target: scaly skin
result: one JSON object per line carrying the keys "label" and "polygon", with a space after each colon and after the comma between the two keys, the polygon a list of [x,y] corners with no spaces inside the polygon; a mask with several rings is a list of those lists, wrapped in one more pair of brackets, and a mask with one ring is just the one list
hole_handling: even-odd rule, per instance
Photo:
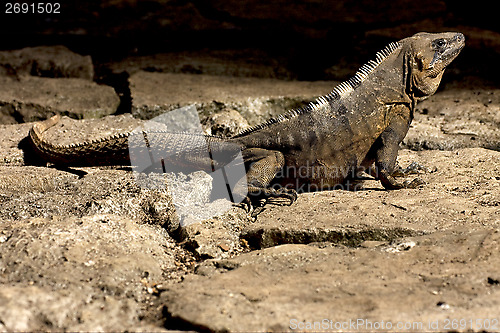
{"label": "scaly skin", "polygon": [[[207,170],[220,167],[230,162],[236,151],[241,151],[247,173],[249,200],[265,198],[287,198],[291,203],[297,199],[297,191],[309,191],[330,188],[342,183],[361,169],[369,170],[382,184],[386,189],[399,189],[421,185],[420,179],[405,183],[398,182],[393,176],[399,145],[407,134],[417,102],[434,94],[440,83],[444,70],[459,53],[465,44],[465,37],[459,33],[420,33],[392,44],[377,54],[376,59],[361,67],[354,77],[338,86],[328,95],[320,97],[303,109],[293,110],[277,118],[247,130],[229,139],[189,134],[158,132],[145,133],[156,150],[178,153],[172,162],[183,166],[196,165]],[[90,142],[66,146],[54,145],[44,140],[42,136],[43,132],[58,121],[57,116],[33,126],[30,135],[34,148],[44,160],[61,165],[100,165],[129,163],[128,146],[129,133]],[[207,149],[216,156],[227,156],[222,160],[206,158]],[[202,137],[206,140],[208,147],[197,144]]]}

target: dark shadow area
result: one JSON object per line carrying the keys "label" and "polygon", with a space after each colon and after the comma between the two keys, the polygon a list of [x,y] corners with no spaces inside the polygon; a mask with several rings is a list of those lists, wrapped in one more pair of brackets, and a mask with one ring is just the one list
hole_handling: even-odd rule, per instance
{"label": "dark shadow area", "polygon": [[39,166],[44,166],[48,163],[47,162],[42,160],[37,154],[34,149],[30,138],[27,136],[20,141],[18,145],[18,148],[22,150],[24,154],[24,164],[26,165]]}
{"label": "dark shadow area", "polygon": [[472,6],[451,1],[414,3],[402,0],[382,4],[376,1],[346,1],[318,3],[311,1],[281,4],[277,1],[267,3],[255,0],[232,3],[222,3],[215,1],[177,0],[165,3],[158,1],[78,1],[61,4],[60,13],[45,14],[32,13],[30,8],[27,13],[7,14],[5,4],[1,10],[0,37],[2,41],[1,49],[6,50],[41,45],[63,45],[80,54],[91,55],[96,67],[96,79],[109,82],[107,69],[100,65],[132,56],[208,49],[215,50],[231,50],[252,49],[265,50],[270,57],[286,59],[286,67],[301,79],[314,80],[325,78],[345,79],[348,74],[342,71],[325,73],[326,69],[336,65],[356,66],[363,63],[384,44],[421,31],[437,32],[451,29],[463,31],[467,38],[477,40],[468,46],[460,62],[454,65],[463,72],[471,72],[491,78],[498,77],[498,66],[491,66],[498,55],[498,28],[491,3],[481,2]]}

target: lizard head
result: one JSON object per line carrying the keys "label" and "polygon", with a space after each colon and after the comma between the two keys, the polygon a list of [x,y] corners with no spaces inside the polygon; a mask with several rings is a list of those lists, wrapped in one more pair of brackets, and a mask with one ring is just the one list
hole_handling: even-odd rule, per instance
{"label": "lizard head", "polygon": [[465,38],[463,34],[454,32],[440,33],[427,33],[421,32],[409,38],[411,42],[412,56],[410,57],[411,79],[411,85],[410,89],[414,96],[420,99],[425,98],[435,93],[441,81],[442,76],[445,69],[456,57],[465,45]]}

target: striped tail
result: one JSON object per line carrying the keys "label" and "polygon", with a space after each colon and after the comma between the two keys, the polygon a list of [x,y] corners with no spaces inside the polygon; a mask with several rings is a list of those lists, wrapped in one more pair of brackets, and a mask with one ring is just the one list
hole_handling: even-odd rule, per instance
{"label": "striped tail", "polygon": [[128,141],[128,133],[121,134],[113,136],[81,143],[66,145],[60,145],[49,142],[43,137],[44,132],[55,125],[60,121],[60,115],[56,115],[46,120],[34,124],[29,133],[30,140],[33,147],[38,156],[45,161],[58,165],[69,166],[119,165],[130,165],[127,141]]}

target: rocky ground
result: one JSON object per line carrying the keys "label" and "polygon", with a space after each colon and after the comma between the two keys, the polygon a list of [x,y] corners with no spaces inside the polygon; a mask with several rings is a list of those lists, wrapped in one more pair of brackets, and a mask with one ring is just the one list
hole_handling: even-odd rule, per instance
{"label": "rocky ground", "polygon": [[[386,191],[375,180],[366,180],[358,191],[338,190],[301,194],[293,206],[268,206],[255,220],[238,206],[198,223],[181,225],[168,191],[140,188],[129,167],[98,167],[59,169],[40,163],[25,140],[32,123],[59,112],[67,117],[47,133],[48,139],[62,144],[93,139],[133,129],[159,114],[192,104],[198,109],[205,133],[230,135],[331,91],[338,81],[294,81],[278,60],[256,61],[258,54],[185,53],[131,58],[105,65],[110,75],[127,75],[119,88],[95,82],[92,60],[59,46],[0,52],[0,205],[0,331],[23,331],[241,331],[328,330],[345,331],[500,331],[500,88],[473,76],[447,81],[436,95],[419,104],[412,127],[403,143],[398,162],[404,167],[415,161],[426,167],[418,175],[428,184],[417,189]],[[460,75],[451,68],[452,78]]]}

